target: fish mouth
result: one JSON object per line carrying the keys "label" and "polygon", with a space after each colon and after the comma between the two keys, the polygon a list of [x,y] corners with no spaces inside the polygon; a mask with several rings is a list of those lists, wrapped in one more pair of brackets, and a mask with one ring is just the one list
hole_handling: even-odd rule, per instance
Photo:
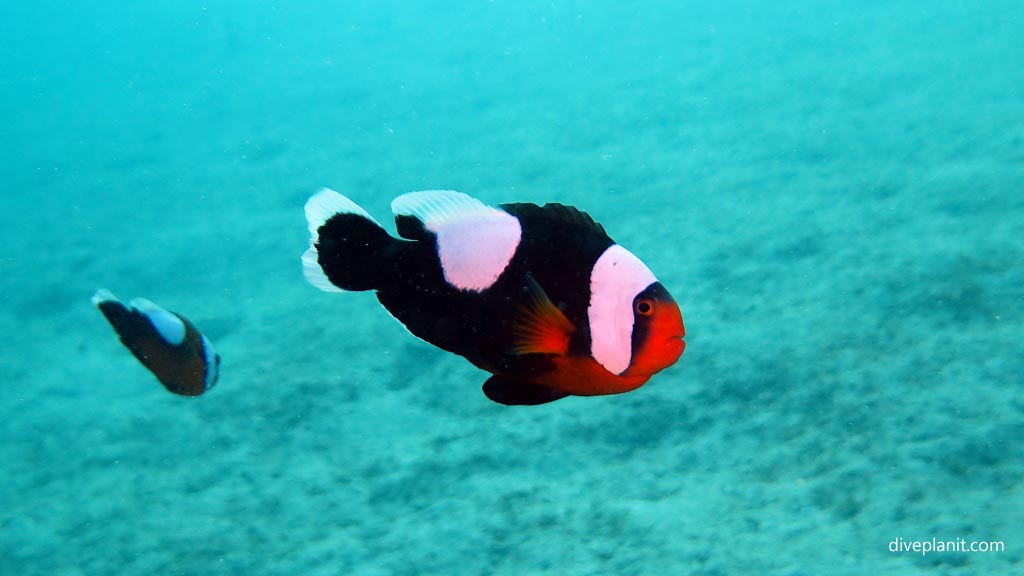
{"label": "fish mouth", "polygon": [[678,349],[678,354],[681,355],[687,344],[685,340],[685,334],[671,335],[665,342],[666,347],[673,350]]}

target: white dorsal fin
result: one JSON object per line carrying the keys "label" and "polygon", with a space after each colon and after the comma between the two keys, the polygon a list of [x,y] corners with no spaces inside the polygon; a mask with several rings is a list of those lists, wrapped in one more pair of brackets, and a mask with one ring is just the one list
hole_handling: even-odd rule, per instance
{"label": "white dorsal fin", "polygon": [[185,324],[178,316],[166,310],[147,299],[139,297],[132,299],[129,303],[129,307],[145,315],[164,341],[170,345],[179,346],[185,341],[186,329]]}
{"label": "white dorsal fin", "polygon": [[392,203],[392,210],[396,217],[406,216],[415,218],[437,237],[437,248],[444,275],[449,284],[460,289],[480,292],[491,286],[509,264],[520,242],[522,230],[518,219],[503,210],[489,206],[463,193],[447,190],[433,190],[408,193],[398,197]]}
{"label": "white dorsal fin", "polygon": [[460,192],[449,190],[429,190],[406,193],[394,199],[391,204],[392,211],[397,216],[412,216],[421,221],[427,229],[435,232],[446,224],[469,219],[478,219],[499,211],[484,204],[478,200]]}

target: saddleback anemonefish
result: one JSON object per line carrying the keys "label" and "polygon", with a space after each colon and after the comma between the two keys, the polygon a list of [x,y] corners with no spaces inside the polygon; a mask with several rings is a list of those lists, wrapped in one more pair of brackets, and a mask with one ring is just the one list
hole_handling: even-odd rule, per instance
{"label": "saddleback anemonefish", "polygon": [[172,393],[188,396],[198,396],[214,386],[218,378],[220,359],[209,340],[186,318],[176,313],[168,311],[144,298],[134,298],[126,305],[107,290],[101,289],[93,296],[92,301],[104,315],[128,350]]}
{"label": "saddleback anemonefish", "polygon": [[501,404],[537,405],[572,395],[584,396],[623,393],[643,385],[652,375],[674,364],[683,352],[685,331],[679,306],[645,264],[615,241],[585,212],[560,204],[513,203],[492,207],[456,191],[420,191],[398,196],[391,205],[400,239],[393,237],[362,208],[335,191],[323,189],[307,200],[305,211],[311,236],[310,247],[302,257],[307,281],[326,291],[375,291],[379,302],[414,335],[442,349],[462,356],[492,375],[482,387],[487,397]]}

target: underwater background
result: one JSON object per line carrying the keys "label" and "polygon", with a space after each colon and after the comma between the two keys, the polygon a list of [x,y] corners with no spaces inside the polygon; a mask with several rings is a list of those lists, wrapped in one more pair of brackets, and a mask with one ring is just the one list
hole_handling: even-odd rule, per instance
{"label": "underwater background", "polygon": [[[1024,5],[1017,1],[503,1],[197,2],[192,0],[43,2],[0,5],[0,109],[3,113],[0,212],[0,382],[0,573],[21,575],[274,574],[583,574],[948,575],[1024,573]],[[321,185],[340,190],[387,223],[390,199],[410,190],[450,187],[489,202],[561,202],[583,208],[648,265],[681,303],[689,344],[679,363],[633,393],[511,408],[490,403],[479,390],[487,374],[410,336],[368,293],[327,295],[304,282],[299,259],[308,242],[302,203]],[[192,318],[224,357],[218,386],[198,400],[172,396],[124,348],[88,298],[101,286],[124,298],[143,296]],[[891,552],[892,541],[1004,542],[1000,552]]]}

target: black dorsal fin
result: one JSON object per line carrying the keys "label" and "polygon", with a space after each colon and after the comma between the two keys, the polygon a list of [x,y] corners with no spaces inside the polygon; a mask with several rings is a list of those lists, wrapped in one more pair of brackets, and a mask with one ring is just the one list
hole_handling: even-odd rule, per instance
{"label": "black dorsal fin", "polygon": [[520,218],[537,222],[546,227],[569,228],[576,234],[589,234],[607,238],[608,236],[604,228],[585,212],[575,207],[558,203],[548,203],[541,206],[531,203],[510,203],[500,205],[503,209]]}

